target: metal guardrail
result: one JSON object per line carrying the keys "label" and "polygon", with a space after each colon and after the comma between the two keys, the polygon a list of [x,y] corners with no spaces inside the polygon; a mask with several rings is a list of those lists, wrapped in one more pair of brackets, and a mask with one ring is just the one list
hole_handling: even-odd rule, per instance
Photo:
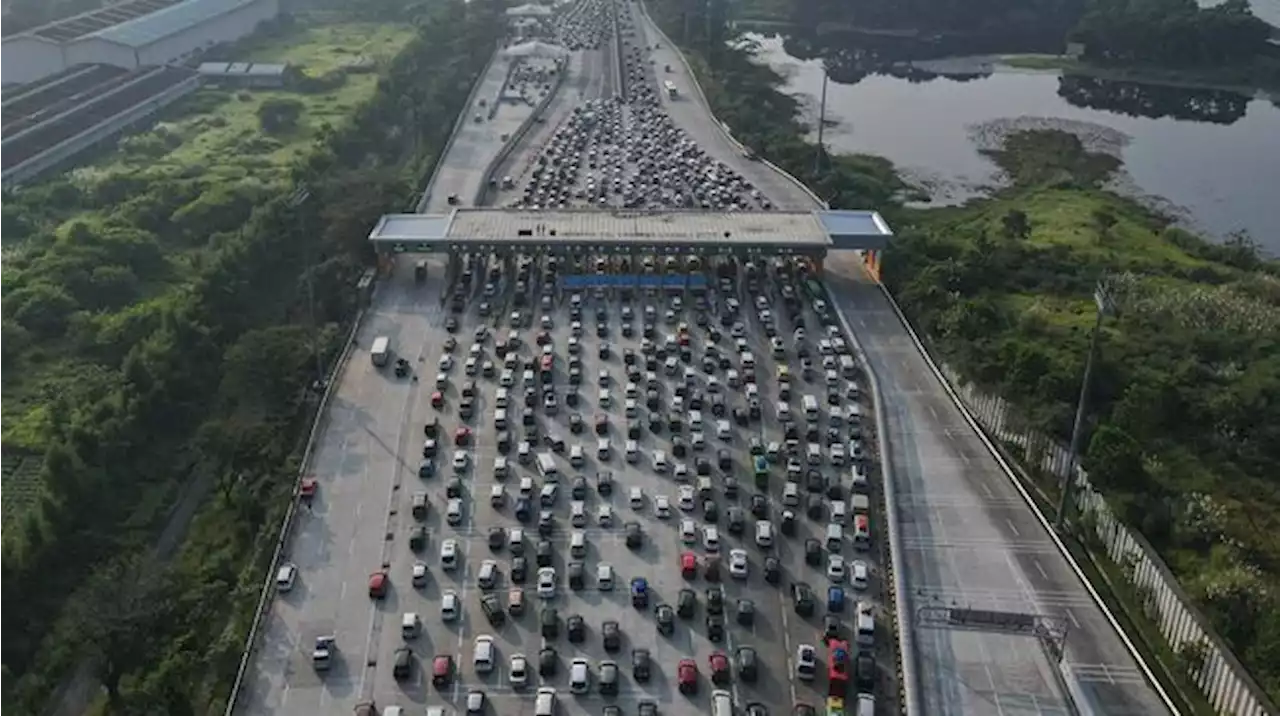
{"label": "metal guardrail", "polygon": [[287,545],[299,501],[299,490],[301,479],[307,474],[315,442],[325,419],[328,404],[339,382],[338,378],[350,357],[366,310],[362,308],[356,316],[342,352],[332,368],[323,394],[319,403],[306,444],[292,498],[285,514],[262,588],[252,624],[247,636],[235,679],[232,686],[225,711],[225,716],[232,716],[250,663],[252,659],[254,646],[273,591],[275,572]]}

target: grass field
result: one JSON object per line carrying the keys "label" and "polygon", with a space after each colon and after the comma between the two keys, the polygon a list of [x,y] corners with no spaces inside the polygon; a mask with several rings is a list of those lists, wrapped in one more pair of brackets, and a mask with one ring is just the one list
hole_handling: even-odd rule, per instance
{"label": "grass field", "polygon": [[[265,182],[286,171],[295,158],[309,150],[315,137],[327,125],[337,125],[375,91],[377,79],[373,72],[348,72],[341,84],[326,92],[310,93],[288,90],[243,90],[204,88],[170,108],[152,130],[120,140],[118,149],[75,173],[88,180],[115,172],[140,172],[185,175],[221,176],[230,179],[251,178]],[[313,78],[392,57],[412,36],[412,29],[389,24],[349,23],[299,28],[286,36],[269,38],[248,49],[245,59],[261,62],[289,62]],[[274,99],[292,99],[304,106],[295,127],[287,133],[267,135],[260,126],[257,112],[264,102]]]}

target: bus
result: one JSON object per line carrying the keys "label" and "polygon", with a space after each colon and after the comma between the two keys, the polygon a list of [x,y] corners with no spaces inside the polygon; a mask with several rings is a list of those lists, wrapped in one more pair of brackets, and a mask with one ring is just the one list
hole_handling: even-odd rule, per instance
{"label": "bus", "polygon": [[829,651],[828,662],[828,673],[829,695],[833,697],[845,697],[847,690],[852,654],[847,641],[832,638],[828,640],[827,645]]}
{"label": "bus", "polygon": [[664,80],[664,88],[670,99],[676,99],[678,96],[678,91],[675,84],[670,80]]}

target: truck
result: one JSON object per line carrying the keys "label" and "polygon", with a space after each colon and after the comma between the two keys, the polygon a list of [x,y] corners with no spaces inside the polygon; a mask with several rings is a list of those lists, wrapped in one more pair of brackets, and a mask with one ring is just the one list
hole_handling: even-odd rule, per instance
{"label": "truck", "polygon": [[678,91],[675,83],[670,80],[666,80],[664,83],[664,88],[670,99],[678,99]]}
{"label": "truck", "polygon": [[420,259],[415,263],[414,272],[414,277],[416,282],[421,283],[427,278],[427,263],[425,259]]}
{"label": "truck", "polygon": [[382,336],[378,336],[373,342],[370,353],[373,365],[377,367],[382,367],[386,365],[390,356],[389,338]]}

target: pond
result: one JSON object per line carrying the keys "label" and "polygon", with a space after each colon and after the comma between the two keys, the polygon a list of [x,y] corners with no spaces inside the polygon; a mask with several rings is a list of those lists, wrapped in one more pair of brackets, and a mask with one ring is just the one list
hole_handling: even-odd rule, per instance
{"label": "pond", "polygon": [[[1280,99],[1257,99],[1227,91],[1179,88],[1021,70],[978,58],[917,63],[928,71],[894,72],[908,77],[855,73],[852,84],[828,83],[824,141],[832,151],[876,154],[890,159],[931,191],[936,202],[957,202],[981,194],[999,182],[996,167],[977,152],[1010,128],[1061,127],[1085,136],[1090,146],[1114,152],[1123,159],[1127,175],[1118,182],[1127,193],[1144,196],[1195,228],[1217,236],[1245,229],[1267,253],[1280,256]],[[787,90],[804,98],[811,125],[815,127],[823,77],[823,59],[797,59],[784,50],[782,37],[756,36],[763,59],[788,77]]]}

